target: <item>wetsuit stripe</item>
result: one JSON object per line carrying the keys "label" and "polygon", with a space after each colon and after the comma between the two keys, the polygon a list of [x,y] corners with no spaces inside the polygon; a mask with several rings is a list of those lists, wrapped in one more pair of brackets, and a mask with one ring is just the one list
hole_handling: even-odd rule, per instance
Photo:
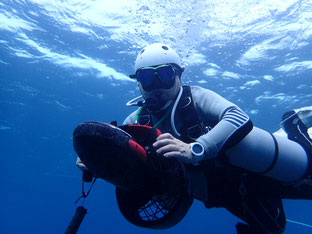
{"label": "wetsuit stripe", "polygon": [[225,120],[233,125],[237,128],[239,128],[247,122],[248,122],[249,118],[248,116],[238,109],[236,107],[235,109],[231,109],[227,111],[224,115],[222,119]]}
{"label": "wetsuit stripe", "polygon": [[243,119],[237,116],[233,115],[228,115],[230,116],[227,116],[223,119],[228,120],[232,120],[239,123],[240,124],[241,124],[245,123],[247,119]]}
{"label": "wetsuit stripe", "polygon": [[225,115],[226,116],[237,116],[235,117],[243,119],[245,120],[249,118],[244,114],[244,113],[233,110],[229,110]]}
{"label": "wetsuit stripe", "polygon": [[231,109],[227,111],[224,116],[231,115],[237,116],[245,119],[248,118],[243,112],[238,109]]}

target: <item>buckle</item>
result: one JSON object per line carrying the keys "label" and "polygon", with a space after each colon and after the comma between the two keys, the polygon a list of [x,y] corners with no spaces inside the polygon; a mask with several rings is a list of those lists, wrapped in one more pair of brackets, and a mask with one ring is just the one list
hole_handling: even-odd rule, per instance
{"label": "buckle", "polygon": [[186,131],[187,135],[190,139],[194,140],[198,138],[202,135],[203,132],[202,127],[200,124],[196,124],[196,125],[189,127]]}
{"label": "buckle", "polygon": [[140,115],[138,121],[139,124],[142,125],[147,125],[151,122],[151,118],[150,115]]}
{"label": "buckle", "polygon": [[190,96],[187,97],[182,100],[180,100],[179,106],[182,108],[184,108],[191,104],[192,101]]}

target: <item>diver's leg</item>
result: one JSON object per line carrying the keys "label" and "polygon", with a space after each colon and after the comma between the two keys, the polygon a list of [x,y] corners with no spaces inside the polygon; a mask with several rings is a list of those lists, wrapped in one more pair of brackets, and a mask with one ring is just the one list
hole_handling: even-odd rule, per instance
{"label": "diver's leg", "polygon": [[241,219],[247,223],[240,223],[236,224],[237,234],[254,234],[281,233],[285,230],[286,220],[281,199],[266,199],[250,198],[246,198],[246,200],[241,199],[237,200],[230,200],[226,202],[225,208],[233,214]]}
{"label": "diver's leg", "polygon": [[308,154],[312,155],[312,106],[308,106],[310,107],[306,107],[291,111],[285,113],[282,118],[283,120],[281,123],[282,128],[284,129],[288,136],[288,139],[292,140],[300,144],[306,150]]}
{"label": "diver's leg", "polygon": [[[307,106],[309,107],[305,107],[287,112],[282,116],[283,120],[281,123],[282,128],[284,129],[288,136],[288,139],[292,140],[296,142],[302,146],[306,152],[309,158],[308,169],[304,178],[300,181],[301,185],[296,187],[302,187],[301,184],[304,184],[305,187],[311,187],[312,173],[312,106]],[[310,191],[311,189],[307,190]]]}
{"label": "diver's leg", "polygon": [[277,132],[273,135],[283,136],[283,133],[289,139],[300,144],[305,151],[308,158],[308,162],[306,171],[303,177],[299,180],[294,183],[289,184],[285,184],[283,188],[283,193],[282,197],[286,199],[312,199],[312,106],[310,106],[297,109],[293,110],[285,113],[282,118],[281,126],[282,128]]}

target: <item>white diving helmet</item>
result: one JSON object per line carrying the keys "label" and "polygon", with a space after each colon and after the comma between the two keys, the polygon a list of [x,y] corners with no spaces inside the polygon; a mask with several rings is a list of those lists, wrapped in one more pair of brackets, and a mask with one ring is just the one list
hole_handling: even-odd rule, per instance
{"label": "white diving helmet", "polygon": [[176,52],[170,46],[160,43],[154,43],[143,48],[138,55],[135,62],[135,74],[129,77],[137,79],[139,88],[145,100],[146,105],[150,111],[156,111],[164,109],[170,105],[179,92],[181,85],[181,75],[184,69],[182,67],[180,58]]}

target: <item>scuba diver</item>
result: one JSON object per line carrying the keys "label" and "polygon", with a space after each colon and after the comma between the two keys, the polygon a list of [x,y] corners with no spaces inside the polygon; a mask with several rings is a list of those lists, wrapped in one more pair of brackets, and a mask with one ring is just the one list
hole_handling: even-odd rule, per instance
{"label": "scuba diver", "polygon": [[[145,157],[145,150],[153,155],[154,160],[151,164],[155,167],[159,164],[157,160],[168,160],[182,162],[166,167],[171,169],[182,168],[178,177],[173,177],[178,184],[183,176],[183,183],[191,186],[184,186],[183,193],[190,195],[180,200],[183,204],[174,211],[182,214],[174,221],[170,220],[175,224],[183,218],[191,204],[193,198],[202,201],[207,208],[223,207],[243,221],[236,225],[237,234],[248,234],[282,233],[285,229],[286,219],[283,207],[282,199],[312,199],[311,167],[312,145],[311,137],[312,107],[301,108],[287,113],[283,116],[282,129],[273,134],[254,126],[248,115],[242,111],[239,107],[212,91],[198,86],[182,86],[182,74],[184,70],[179,55],[169,46],[158,42],[147,46],[140,51],[135,62],[135,74],[129,76],[136,80],[142,96],[128,102],[127,106],[139,106],[139,108],[128,116],[121,127],[122,131],[130,135],[137,135],[131,126],[151,126],[147,130],[157,129],[157,133],[152,140],[146,140],[150,136],[145,133],[140,136],[133,137],[140,143],[131,148],[140,151],[141,158]],[[143,222],[135,220],[130,214],[129,205],[125,200],[132,200],[139,203],[135,193],[127,192],[126,184],[116,180],[111,180],[113,184],[118,184],[116,192],[119,207],[124,216],[131,222],[140,226],[144,226]],[[77,166],[84,171],[88,171],[87,159],[81,160],[78,152]],[[172,224],[163,224],[158,227],[154,224],[153,228],[160,228],[172,226]],[[112,131],[116,129],[113,125],[107,125]],[[149,203],[153,203],[154,196],[148,199]],[[160,202],[158,196],[158,203],[164,206],[165,200]],[[140,204],[135,209],[139,210],[144,205]],[[157,181],[156,185],[160,181],[152,176],[152,180]],[[146,146],[141,150],[140,145]],[[100,177],[106,179],[106,175]]]}

